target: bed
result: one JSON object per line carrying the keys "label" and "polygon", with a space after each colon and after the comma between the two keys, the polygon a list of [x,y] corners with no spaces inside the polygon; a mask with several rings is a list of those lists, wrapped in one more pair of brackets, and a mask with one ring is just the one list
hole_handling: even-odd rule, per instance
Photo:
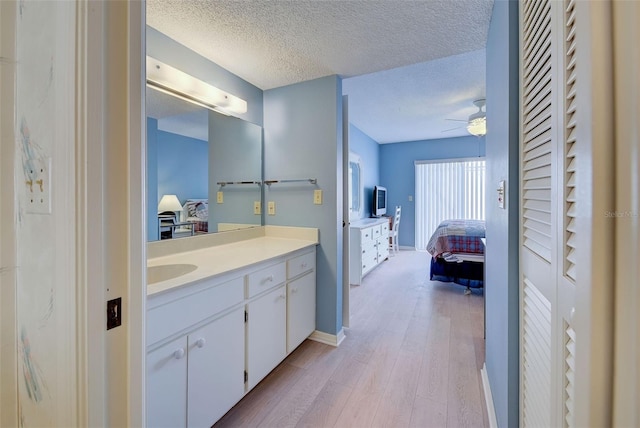
{"label": "bed", "polygon": [[480,288],[484,286],[484,256],[485,246],[483,240],[485,236],[485,222],[481,220],[456,220],[441,221],[427,244],[427,251],[432,255],[430,267],[430,279],[435,281],[452,282],[466,287],[465,294],[470,294],[470,288]]}
{"label": "bed", "polygon": [[208,232],[208,199],[187,199],[183,206],[183,210],[180,217],[180,222],[189,222],[193,223],[193,230],[195,234]]}

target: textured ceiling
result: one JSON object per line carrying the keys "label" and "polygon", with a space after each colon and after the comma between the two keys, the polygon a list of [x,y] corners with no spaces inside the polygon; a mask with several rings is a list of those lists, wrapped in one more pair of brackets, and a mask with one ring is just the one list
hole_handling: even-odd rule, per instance
{"label": "textured ceiling", "polygon": [[[147,0],[147,24],[256,86],[264,90],[334,74],[347,78],[344,82],[351,99],[350,116],[361,130],[379,142],[402,141],[442,137],[442,130],[452,127],[450,122],[436,128],[441,119],[434,116],[430,122],[416,113],[434,110],[437,105],[450,111],[436,110],[440,116],[464,118],[473,112],[472,100],[484,94],[484,56],[477,52],[485,47],[493,0],[359,1],[253,1]],[[368,106],[368,114],[358,111],[359,106]],[[405,119],[398,122],[391,122],[392,117]],[[362,85],[372,85],[367,92]],[[384,130],[375,124],[385,123]],[[462,112],[463,101],[468,107]],[[445,136],[456,136],[455,131]],[[476,84],[482,78],[481,88]]]}

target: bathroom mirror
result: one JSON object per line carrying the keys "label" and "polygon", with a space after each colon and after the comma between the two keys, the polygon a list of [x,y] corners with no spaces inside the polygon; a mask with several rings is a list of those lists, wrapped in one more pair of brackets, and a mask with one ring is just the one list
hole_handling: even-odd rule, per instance
{"label": "bathroom mirror", "polygon": [[[148,87],[146,93],[147,123],[147,236],[149,241],[168,238],[176,238],[262,225],[262,128],[257,125],[212,111]],[[163,212],[159,213],[159,204],[165,195],[175,195],[180,203],[180,210],[173,211],[177,206],[161,207]]]}
{"label": "bathroom mirror", "polygon": [[349,154],[348,179],[348,185],[349,217],[351,221],[360,219],[363,215],[364,207],[363,200],[362,170],[360,157],[351,151]]}

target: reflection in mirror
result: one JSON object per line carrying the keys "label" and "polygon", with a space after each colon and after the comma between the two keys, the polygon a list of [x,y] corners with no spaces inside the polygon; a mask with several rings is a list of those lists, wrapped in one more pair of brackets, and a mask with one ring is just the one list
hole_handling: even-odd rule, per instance
{"label": "reflection in mirror", "polygon": [[[147,235],[149,241],[190,236],[262,224],[261,212],[255,214],[254,201],[261,201],[261,187],[257,185],[218,185],[224,181],[262,181],[262,131],[260,127],[233,117],[223,115],[147,87],[146,93],[147,115]],[[171,212],[159,212],[159,203],[164,195],[176,195],[182,207],[174,216]]]}
{"label": "reflection in mirror", "polygon": [[359,156],[351,152],[349,155],[348,187],[349,191],[349,216],[350,220],[356,220],[362,217],[363,206],[362,201],[363,192],[361,182],[361,164]]}

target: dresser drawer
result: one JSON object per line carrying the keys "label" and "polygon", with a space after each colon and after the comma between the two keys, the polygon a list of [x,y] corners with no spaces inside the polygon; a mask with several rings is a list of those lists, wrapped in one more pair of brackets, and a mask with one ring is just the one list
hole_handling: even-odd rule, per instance
{"label": "dresser drawer", "polygon": [[267,267],[247,275],[247,298],[250,298],[279,284],[285,281],[286,273],[285,261],[277,264]]}
{"label": "dresser drawer", "polygon": [[389,223],[385,223],[380,226],[381,230],[381,237],[388,237],[389,229]]}
{"label": "dresser drawer", "polygon": [[287,278],[290,279],[295,277],[304,272],[306,272],[315,268],[316,258],[315,251],[309,253],[298,256],[287,261]]}
{"label": "dresser drawer", "polygon": [[381,232],[382,226],[380,225],[378,225],[372,228],[372,233],[374,240],[376,240],[382,236],[382,230]]}
{"label": "dresser drawer", "polygon": [[152,344],[175,333],[179,332],[237,304],[241,303],[244,299],[244,277],[239,277],[230,281],[215,285],[198,292],[147,310],[147,345]]}
{"label": "dresser drawer", "polygon": [[374,240],[373,229],[375,229],[371,227],[367,227],[369,228],[361,229],[361,239],[362,245],[366,245],[365,244]]}

